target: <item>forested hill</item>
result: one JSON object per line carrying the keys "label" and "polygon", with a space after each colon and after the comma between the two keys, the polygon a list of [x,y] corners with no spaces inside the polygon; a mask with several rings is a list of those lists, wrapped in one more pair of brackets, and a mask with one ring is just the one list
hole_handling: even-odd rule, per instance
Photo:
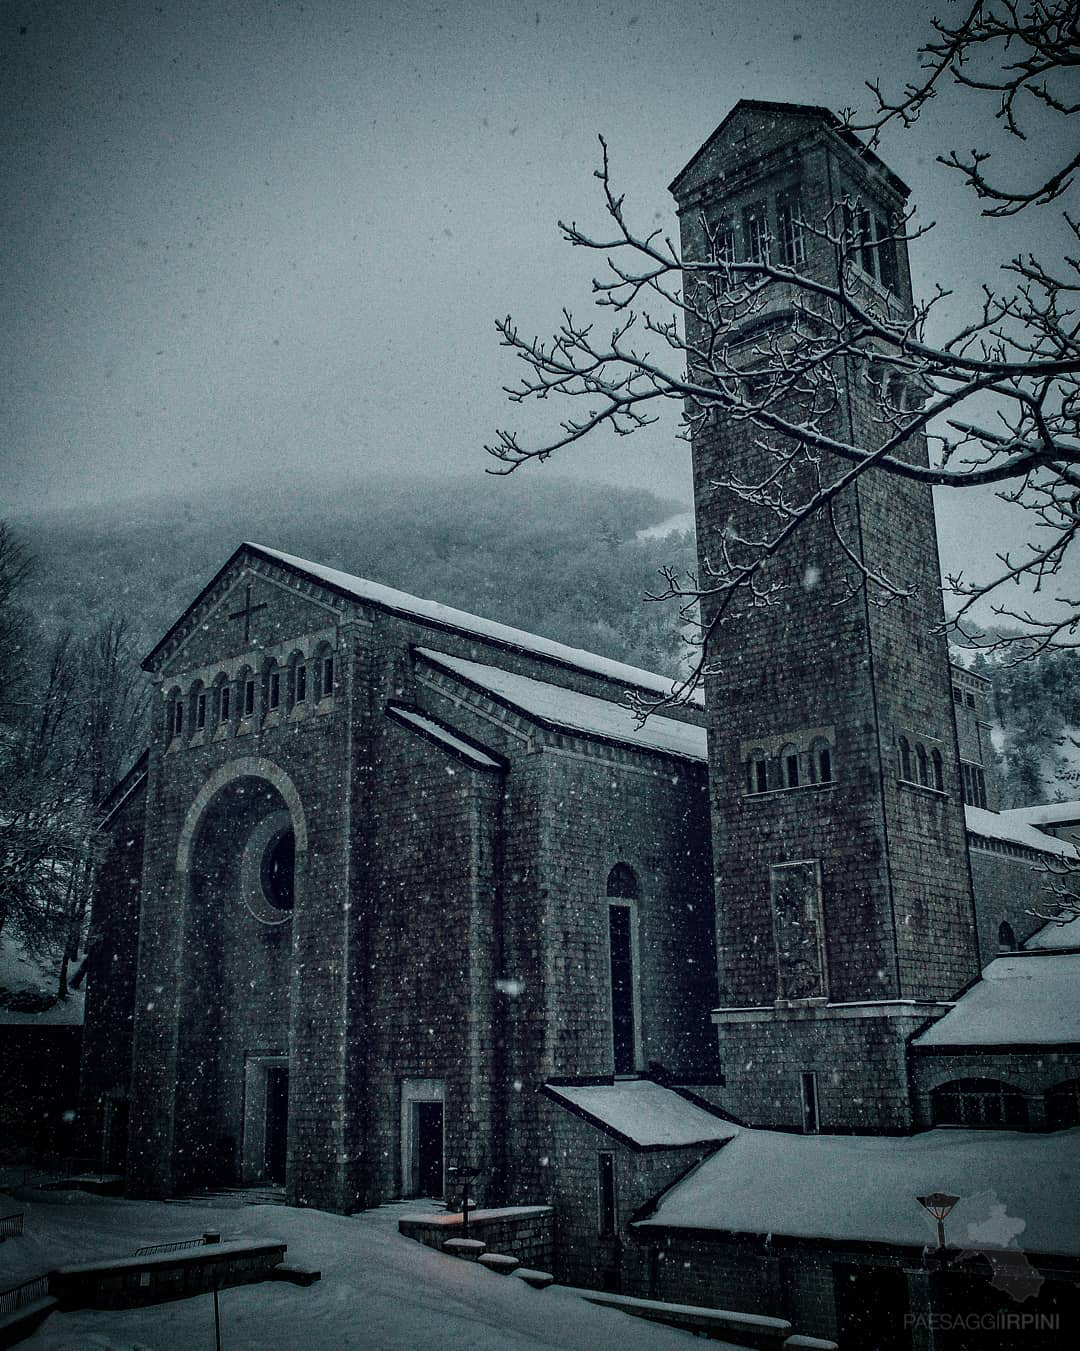
{"label": "forested hill", "polygon": [[46,639],[70,629],[76,638],[87,635],[104,615],[117,610],[128,616],[143,651],[155,642],[243,540],[250,540],[647,668],[672,671],[678,658],[677,615],[672,605],[642,604],[642,596],[658,584],[657,568],[667,562],[684,571],[693,565],[691,542],[686,534],[639,541],[636,533],[677,513],[681,505],[641,491],[555,478],[541,472],[501,479],[480,473],[456,479],[334,478],[283,492],[279,486],[253,484],[181,498],[150,498],[110,508],[81,509],[13,519],[12,524],[35,561],[21,599],[34,612]]}

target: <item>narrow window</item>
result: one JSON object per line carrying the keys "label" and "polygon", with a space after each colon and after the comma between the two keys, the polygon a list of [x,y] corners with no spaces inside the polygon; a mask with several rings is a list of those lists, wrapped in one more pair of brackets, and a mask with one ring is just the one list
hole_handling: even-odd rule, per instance
{"label": "narrow window", "polygon": [[934,749],[931,756],[932,786],[938,791],[944,791],[943,759],[941,753],[938,749]]}
{"label": "narrow window", "polygon": [[954,685],[952,689],[953,700],[956,705],[963,706],[963,693],[960,688]]}
{"label": "narrow window", "polygon": [[634,1016],[631,911],[628,905],[610,904],[609,909],[609,932],[612,1034],[614,1071],[618,1075],[632,1073],[635,1067],[635,1023]]}
{"label": "narrow window", "polygon": [[815,1134],[819,1132],[819,1111],[817,1077],[816,1072],[801,1072],[801,1090],[803,1129],[804,1134]]}
{"label": "narrow window", "polygon": [[253,677],[249,677],[244,681],[243,703],[243,717],[249,717],[253,715],[255,706],[255,682]]}
{"label": "narrow window", "polygon": [[277,670],[273,670],[269,673],[268,684],[268,709],[275,710],[279,707],[280,701],[280,672]]}
{"label": "narrow window", "polygon": [[748,762],[748,790],[751,794],[767,792],[767,762],[763,750],[754,750]]}
{"label": "narrow window", "polygon": [[334,679],[334,659],[332,655],[327,655],[322,659],[321,676],[321,694],[323,698],[333,695]]}
{"label": "narrow window", "polygon": [[965,696],[965,700],[967,707],[974,709],[976,705],[975,697],[972,692],[968,691]]}
{"label": "narrow window", "polygon": [[831,752],[828,743],[822,738],[816,738],[812,744],[808,758],[808,775],[810,783],[828,783],[832,781]]}
{"label": "narrow window", "polygon": [[598,1235],[603,1238],[614,1237],[616,1230],[616,1203],[614,1157],[613,1152],[599,1152],[598,1157]]}
{"label": "narrow window", "polygon": [[876,252],[873,241],[871,219],[870,213],[864,209],[860,209],[857,214],[857,237],[859,262],[865,272],[871,276],[877,277],[876,261]]}
{"label": "narrow window", "polygon": [[743,218],[744,234],[746,242],[746,253],[748,261],[756,263],[768,262],[769,256],[768,222],[765,202],[756,202],[745,209]]}
{"label": "narrow window", "polygon": [[178,698],[174,703],[173,732],[173,736],[181,736],[183,732],[184,718],[183,700]]}
{"label": "narrow window", "polygon": [[899,739],[900,771],[900,778],[908,782],[912,781],[912,772],[910,746],[906,737],[902,736]]}
{"label": "narrow window", "polygon": [[798,787],[800,782],[799,759],[797,749],[789,744],[781,753],[781,761],[785,787],[790,788]]}
{"label": "narrow window", "polygon": [[196,726],[197,730],[201,730],[205,728],[206,720],[206,692],[200,692],[197,697],[196,704]]}
{"label": "narrow window", "polygon": [[725,216],[718,219],[711,227],[710,246],[713,261],[722,264],[730,264],[736,261],[736,246],[734,225],[730,217]]}
{"label": "narrow window", "polygon": [[230,720],[231,708],[231,688],[229,684],[223,684],[221,688],[220,699],[220,723],[226,723]]}
{"label": "narrow window", "polygon": [[1009,951],[1015,951],[1018,947],[1014,930],[1011,925],[1007,920],[1003,920],[999,926],[999,949]]}
{"label": "narrow window", "polygon": [[805,248],[801,222],[801,213],[798,200],[782,198],[778,202],[777,214],[782,263],[790,267],[799,267],[805,263]]}
{"label": "narrow window", "polygon": [[899,292],[899,275],[896,245],[896,241],[886,221],[879,216],[876,223],[877,229],[879,276],[881,283],[892,292]]}
{"label": "narrow window", "polygon": [[294,702],[298,703],[302,702],[306,699],[307,687],[307,670],[305,662],[298,662],[295,668],[295,683]]}
{"label": "narrow window", "polygon": [[918,783],[922,786],[929,786],[929,772],[927,756],[924,746],[919,742],[916,746],[916,759],[918,774]]}

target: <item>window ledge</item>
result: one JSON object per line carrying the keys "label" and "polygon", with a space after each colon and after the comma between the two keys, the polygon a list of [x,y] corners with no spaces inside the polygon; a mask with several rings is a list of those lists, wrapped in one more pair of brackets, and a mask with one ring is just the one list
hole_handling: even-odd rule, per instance
{"label": "window ledge", "polygon": [[833,779],[823,783],[812,783],[800,784],[793,787],[772,788],[762,792],[742,792],[742,801],[753,801],[801,792],[830,790],[837,786],[837,781]]}
{"label": "window ledge", "polygon": [[937,800],[947,800],[950,796],[948,792],[942,789],[937,789],[928,785],[923,785],[916,782],[898,777],[896,781],[898,786],[908,790],[913,790],[917,793]]}

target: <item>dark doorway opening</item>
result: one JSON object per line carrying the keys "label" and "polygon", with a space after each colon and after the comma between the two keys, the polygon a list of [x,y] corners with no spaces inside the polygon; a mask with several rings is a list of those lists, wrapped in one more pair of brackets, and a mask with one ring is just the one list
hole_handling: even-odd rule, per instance
{"label": "dark doorway opening", "polygon": [[909,1294],[904,1269],[897,1267],[876,1267],[837,1263],[834,1267],[834,1282],[838,1329],[836,1340],[848,1351],[911,1351],[911,1332],[905,1321],[909,1312]]}
{"label": "dark doorway opening", "polygon": [[416,1115],[417,1181],[419,1195],[427,1197],[440,1198],[444,1195],[443,1170],[443,1104],[438,1102],[420,1102],[415,1105]]}
{"label": "dark doorway opening", "polygon": [[265,1173],[267,1180],[282,1185],[286,1180],[289,1068],[282,1066],[269,1066],[266,1072]]}
{"label": "dark doorway opening", "polygon": [[613,1056],[615,1074],[631,1074],[635,1068],[635,1039],[633,985],[633,966],[631,942],[631,912],[627,905],[609,905],[609,916]]}

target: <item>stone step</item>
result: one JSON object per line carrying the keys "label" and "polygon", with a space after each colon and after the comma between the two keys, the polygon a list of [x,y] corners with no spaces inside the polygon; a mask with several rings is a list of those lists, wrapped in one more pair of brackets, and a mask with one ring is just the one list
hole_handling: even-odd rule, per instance
{"label": "stone step", "polygon": [[486,1245],[480,1240],[460,1238],[448,1239],[443,1245],[442,1251],[467,1260],[475,1261],[486,1251]]}
{"label": "stone step", "polygon": [[509,1255],[491,1252],[486,1252],[478,1258],[480,1264],[499,1274],[507,1275],[519,1268],[520,1264],[517,1258]]}
{"label": "stone step", "polygon": [[544,1289],[554,1283],[554,1277],[549,1273],[525,1267],[518,1267],[512,1274],[524,1281],[533,1288]]}

